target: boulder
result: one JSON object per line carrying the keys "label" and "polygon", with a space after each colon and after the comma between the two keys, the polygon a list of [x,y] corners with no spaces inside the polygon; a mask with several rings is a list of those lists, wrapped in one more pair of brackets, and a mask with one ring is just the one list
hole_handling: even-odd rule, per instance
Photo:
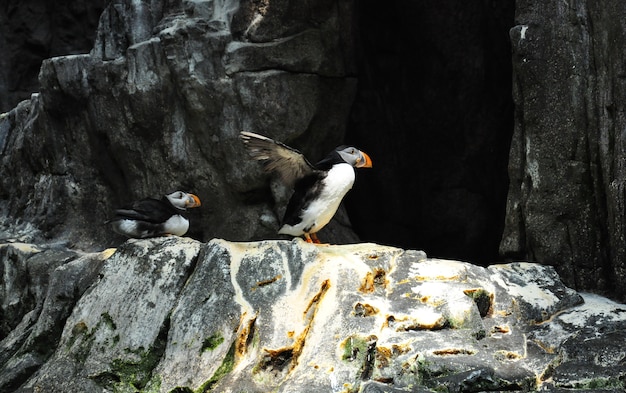
{"label": "boulder", "polygon": [[0,375],[1,391],[13,391],[49,358],[57,347],[64,323],[78,300],[87,289],[96,280],[103,262],[112,253],[108,250],[98,253],[83,254],[75,251],[58,248],[54,249],[22,243],[0,244],[1,273],[4,278],[0,290],[2,330],[0,334],[0,361],[2,368]]}
{"label": "boulder", "polygon": [[[465,262],[430,258],[423,252],[368,243],[337,246],[315,246],[299,240],[239,243],[216,239],[205,244],[189,238],[169,237],[129,241],[113,252],[92,253],[68,260],[50,253],[49,277],[58,276],[71,265],[90,266],[90,275],[66,275],[66,287],[76,289],[65,312],[49,307],[20,310],[26,323],[17,324],[2,342],[1,389],[19,392],[49,391],[78,392],[132,391],[169,392],[215,391],[220,392],[323,392],[484,391],[558,389],[597,387],[616,392],[624,390],[626,307],[596,295],[579,294],[563,284],[553,268],[532,263],[514,263],[481,267]],[[11,345],[14,337],[46,332],[29,326],[46,326],[50,333],[46,352],[26,339],[21,346]],[[60,302],[58,292],[50,284],[44,302]],[[27,251],[23,245],[5,245],[5,255]],[[20,262],[5,256],[5,264]],[[85,290],[85,277],[90,277],[90,286]]]}

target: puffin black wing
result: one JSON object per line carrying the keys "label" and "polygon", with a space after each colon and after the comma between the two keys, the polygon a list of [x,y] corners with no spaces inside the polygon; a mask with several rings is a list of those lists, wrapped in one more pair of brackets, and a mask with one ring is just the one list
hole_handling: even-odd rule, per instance
{"label": "puffin black wing", "polygon": [[147,198],[139,201],[134,202],[130,205],[122,208],[115,211],[116,219],[124,218],[128,219],[145,221],[147,222],[160,223],[165,221],[174,214],[177,214],[177,210],[165,201],[151,198]]}
{"label": "puffin black wing", "polygon": [[240,133],[240,138],[245,144],[250,155],[255,159],[263,162],[267,171],[276,171],[287,185],[293,186],[297,180],[302,178],[316,171],[316,170],[304,156],[301,152],[282,143],[258,134],[244,131]]}
{"label": "puffin black wing", "polygon": [[298,180],[295,185],[293,193],[289,201],[283,217],[282,224],[285,225],[285,224],[293,226],[298,224],[301,220],[301,216],[303,209],[319,196],[323,187],[321,182],[325,177],[326,173],[319,171],[306,176]]}

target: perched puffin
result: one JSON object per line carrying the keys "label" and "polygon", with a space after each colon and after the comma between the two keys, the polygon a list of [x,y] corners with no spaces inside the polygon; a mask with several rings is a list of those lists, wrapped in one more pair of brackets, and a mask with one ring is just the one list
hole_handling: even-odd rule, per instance
{"label": "perched puffin", "polygon": [[287,207],[283,220],[283,225],[277,233],[295,236],[303,235],[308,243],[319,243],[316,233],[330,221],[336,212],[343,198],[352,187],[355,180],[355,168],[372,168],[372,161],[367,154],[353,147],[345,146],[339,146],[319,162],[313,165],[297,150],[279,142],[258,134],[243,131],[239,136],[246,146],[249,153],[254,159],[262,161],[267,171],[278,173],[284,183],[293,188],[293,193]]}
{"label": "perched puffin", "polygon": [[122,235],[133,238],[146,238],[167,235],[173,235],[182,236],[188,231],[189,225],[189,220],[181,215],[188,208],[199,207],[201,204],[200,200],[196,195],[180,191],[176,191],[168,195],[163,196],[162,199],[147,198],[134,202],[130,205],[122,208],[115,211],[115,217],[107,222],[112,224],[112,229],[116,232]]}

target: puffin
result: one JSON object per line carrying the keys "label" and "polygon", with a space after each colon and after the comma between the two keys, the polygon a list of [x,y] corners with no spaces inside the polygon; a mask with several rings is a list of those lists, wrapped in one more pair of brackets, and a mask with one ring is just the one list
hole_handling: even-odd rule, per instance
{"label": "puffin", "polygon": [[289,201],[278,233],[296,237],[303,236],[308,243],[320,243],[316,233],[329,223],[347,192],[352,188],[356,175],[355,168],[372,168],[372,161],[366,153],[354,147],[343,145],[336,148],[313,166],[301,152],[280,142],[252,132],[242,131],[239,137],[245,145],[250,156],[254,159],[261,161],[268,172],[276,172],[287,186],[294,190]]}
{"label": "puffin", "polygon": [[182,215],[187,209],[201,206],[200,200],[196,195],[180,191],[176,191],[170,194],[164,195],[161,199],[149,198],[142,199],[115,211],[115,217],[105,222],[111,224],[113,230],[122,235],[132,238],[145,238],[169,235],[183,236],[189,229],[189,220]]}

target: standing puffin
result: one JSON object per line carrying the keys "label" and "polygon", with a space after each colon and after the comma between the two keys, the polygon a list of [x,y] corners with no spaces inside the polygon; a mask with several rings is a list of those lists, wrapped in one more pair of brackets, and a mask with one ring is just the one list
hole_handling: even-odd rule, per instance
{"label": "standing puffin", "polygon": [[283,182],[293,188],[293,193],[287,207],[283,220],[283,225],[277,233],[295,236],[304,235],[307,242],[320,243],[316,235],[332,218],[336,212],[343,198],[352,187],[355,180],[355,168],[372,168],[372,161],[367,154],[353,147],[345,146],[339,146],[314,166],[298,151],[282,143],[258,134],[243,131],[239,136],[246,146],[249,153],[254,159],[263,161],[266,171],[277,171]]}
{"label": "standing puffin", "polygon": [[147,198],[134,202],[130,205],[122,208],[115,211],[115,217],[107,222],[112,224],[112,229],[116,232],[122,235],[133,238],[146,238],[167,235],[173,235],[182,236],[188,231],[189,225],[189,220],[181,215],[188,208],[199,207],[201,204],[200,200],[196,195],[179,191],[163,196],[162,199]]}

